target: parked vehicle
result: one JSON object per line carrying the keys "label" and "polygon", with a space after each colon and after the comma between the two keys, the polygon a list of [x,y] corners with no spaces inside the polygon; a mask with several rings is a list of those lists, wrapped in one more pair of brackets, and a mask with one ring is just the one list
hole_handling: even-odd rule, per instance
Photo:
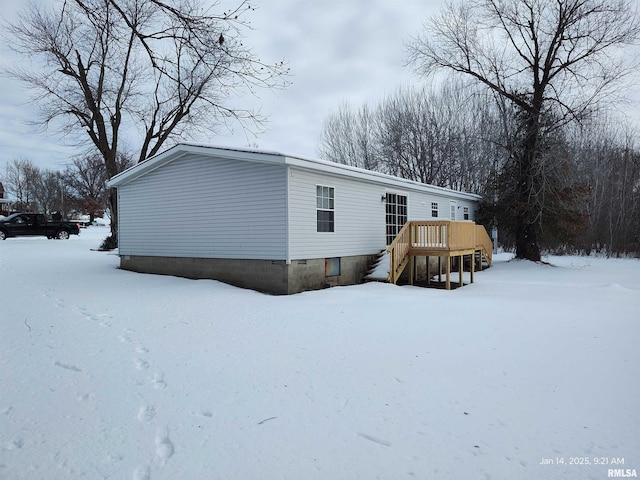
{"label": "parked vehicle", "polygon": [[89,215],[75,215],[71,217],[70,221],[74,222],[78,224],[80,228],[84,228],[88,227],[91,223]]}
{"label": "parked vehicle", "polygon": [[78,235],[80,230],[77,223],[64,221],[50,221],[44,214],[30,213],[16,213],[0,220],[0,240],[4,240],[8,237],[29,236],[45,236],[50,239],[67,239],[72,235]]}

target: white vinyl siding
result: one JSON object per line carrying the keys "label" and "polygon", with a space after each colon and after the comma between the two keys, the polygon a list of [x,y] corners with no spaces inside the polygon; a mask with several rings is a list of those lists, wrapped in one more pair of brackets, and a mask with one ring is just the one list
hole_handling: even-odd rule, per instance
{"label": "white vinyl siding", "polygon": [[[356,255],[374,254],[385,248],[385,208],[381,198],[385,190],[377,185],[344,177],[325,174],[291,167],[289,182],[290,259],[329,258]],[[334,189],[334,234],[317,233],[317,206],[316,191],[318,185],[331,185]]]}
{"label": "white vinyl siding", "polygon": [[[337,176],[290,167],[289,186],[289,237],[290,259],[328,258],[346,256],[376,254],[386,247],[386,202],[389,189],[383,182],[375,183]],[[432,203],[448,204],[449,198],[446,194],[423,192],[413,190],[393,189],[394,194],[407,197],[407,220],[432,220]],[[330,185],[334,187],[335,232],[330,235],[317,232],[317,185]],[[473,201],[459,200],[459,204],[469,206],[475,205]]]}
{"label": "white vinyl siding", "polygon": [[188,154],[144,175],[134,181],[118,187],[120,220],[119,254],[123,255],[286,260],[286,166],[215,158]]}
{"label": "white vinyl siding", "polygon": [[[449,201],[451,198],[438,192],[437,194],[425,193],[411,191],[409,194],[409,216],[408,220],[421,221],[444,221],[449,220],[449,216],[451,212]],[[457,199],[457,205],[469,207],[469,212],[470,220],[473,220],[473,214],[476,203],[462,199]],[[435,218],[433,216],[434,209],[432,204],[436,204],[440,207],[438,209],[439,217]],[[461,221],[461,218],[456,219]]]}

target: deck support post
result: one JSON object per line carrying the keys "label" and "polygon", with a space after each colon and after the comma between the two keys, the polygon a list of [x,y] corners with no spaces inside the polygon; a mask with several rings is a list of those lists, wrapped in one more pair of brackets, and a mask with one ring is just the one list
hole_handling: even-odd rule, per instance
{"label": "deck support post", "polygon": [[463,276],[464,268],[463,259],[463,255],[460,255],[458,259],[459,263],[458,267],[459,275],[459,287],[462,287],[463,285]]}
{"label": "deck support post", "polygon": [[440,256],[438,256],[438,282],[441,283],[442,281],[442,257]]}
{"label": "deck support post", "polygon": [[415,256],[411,255],[410,257],[409,264],[410,262],[409,269],[409,281],[410,285],[414,285],[415,267]]}
{"label": "deck support post", "polygon": [[430,267],[429,256],[425,256],[426,264],[426,281],[427,285],[430,285]]}
{"label": "deck support post", "polygon": [[471,266],[470,279],[470,283],[474,283],[475,262],[475,251],[471,256]]}
{"label": "deck support post", "polygon": [[450,282],[451,264],[451,257],[447,255],[446,260],[446,290],[450,290],[451,288]]}

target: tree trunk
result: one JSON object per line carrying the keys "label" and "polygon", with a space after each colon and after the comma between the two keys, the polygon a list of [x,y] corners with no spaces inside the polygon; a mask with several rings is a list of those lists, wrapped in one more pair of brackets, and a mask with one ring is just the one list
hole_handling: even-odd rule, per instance
{"label": "tree trunk", "polygon": [[533,261],[540,261],[541,258],[539,246],[537,242],[537,237],[536,226],[532,224],[528,224],[521,219],[516,232],[516,258],[527,259]]}
{"label": "tree trunk", "polygon": [[117,197],[117,188],[111,188],[109,193],[110,213],[110,217],[111,225],[110,223],[111,232],[111,236],[115,239],[117,239],[118,225],[118,220]]}
{"label": "tree trunk", "polygon": [[[116,147],[114,144],[113,148],[108,148],[108,147],[101,149],[101,151],[105,160],[105,164],[108,178],[110,179],[119,173],[117,158]],[[117,240],[118,222],[117,195],[117,188],[111,188],[109,193],[110,215],[111,224],[110,225],[112,237]]]}
{"label": "tree trunk", "polygon": [[516,238],[516,258],[528,259],[535,262],[540,261],[538,214],[539,207],[535,193],[536,158],[538,154],[539,120],[539,109],[529,113],[530,117],[525,124],[525,134],[519,168],[517,172],[518,177],[518,186],[516,212],[514,229]]}

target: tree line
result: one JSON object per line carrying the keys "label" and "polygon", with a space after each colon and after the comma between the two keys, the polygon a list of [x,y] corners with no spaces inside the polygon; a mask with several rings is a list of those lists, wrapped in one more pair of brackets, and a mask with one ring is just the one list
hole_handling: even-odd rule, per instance
{"label": "tree line", "polygon": [[[319,151],[324,158],[371,168],[423,182],[478,192],[485,197],[479,218],[500,228],[507,246],[514,246],[516,257],[539,261],[541,249],[567,247],[589,251],[594,248],[616,253],[638,249],[638,152],[632,141],[634,135],[624,124],[607,122],[606,107],[620,94],[624,79],[637,72],[638,61],[624,49],[640,41],[640,16],[636,4],[630,0],[559,0],[552,2],[536,0],[474,0],[466,2],[450,2],[426,23],[422,32],[407,42],[408,62],[422,78],[446,78],[447,86],[436,92],[412,89],[399,90],[372,110],[367,106],[354,111],[347,105],[327,119]],[[470,81],[470,87],[450,86],[453,78]]]}
{"label": "tree line", "polygon": [[[513,249],[516,241],[512,232],[501,227],[518,213],[512,210],[513,200],[509,197],[514,190],[513,160],[519,149],[518,110],[508,103],[475,85],[449,81],[440,87],[401,87],[374,106],[366,104],[356,107],[344,104],[326,118],[319,145],[319,154],[323,159],[368,169],[438,186],[480,194],[483,198],[477,219],[488,226],[499,226],[502,245]],[[537,202],[540,212],[540,242],[545,250],[589,253],[593,251],[616,255],[640,251],[640,149],[636,142],[637,132],[623,120],[595,112],[583,122],[556,125],[544,134],[544,145],[539,155],[536,187],[532,190],[531,202]]]}
{"label": "tree line", "polygon": [[[3,178],[3,184],[8,198],[12,199],[12,210],[18,212],[38,212],[50,215],[58,211],[65,219],[73,214],[89,215],[91,221],[107,212],[110,216],[109,188],[105,185],[109,178],[102,158],[96,153],[72,159],[70,164],[62,170],[43,169],[38,167],[28,158],[17,158],[7,163]],[[133,165],[132,159],[125,155],[119,155],[117,160],[120,171]]]}

